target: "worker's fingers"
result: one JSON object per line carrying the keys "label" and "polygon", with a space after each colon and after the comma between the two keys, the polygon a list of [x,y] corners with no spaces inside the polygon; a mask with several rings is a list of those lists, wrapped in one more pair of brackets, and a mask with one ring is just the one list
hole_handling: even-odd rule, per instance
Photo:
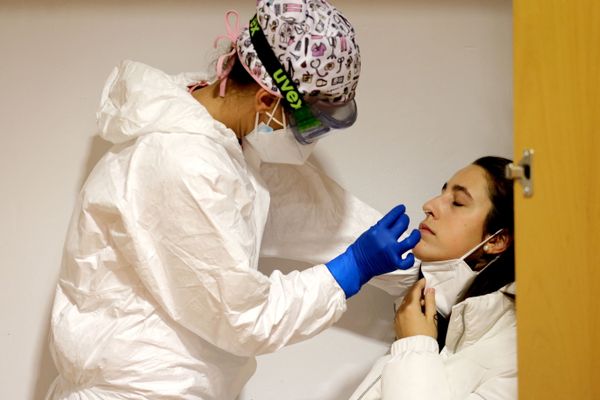
{"label": "worker's fingers", "polygon": [[400,257],[398,257],[398,261],[396,263],[396,267],[402,270],[406,270],[413,266],[415,261],[414,254],[410,253],[403,259]]}
{"label": "worker's fingers", "polygon": [[395,249],[398,261],[396,263],[396,267],[400,269],[405,270],[413,266],[414,262],[414,256],[410,252],[404,259],[401,255],[412,249],[417,245],[421,238],[420,232],[417,230],[413,230],[410,235],[401,241],[396,244]]}
{"label": "worker's fingers", "polygon": [[409,225],[410,221],[409,215],[403,214],[398,217],[396,221],[395,221],[388,227],[390,234],[394,237],[398,239],[406,230]]}
{"label": "worker's fingers", "polygon": [[384,228],[388,229],[394,225],[395,225],[397,220],[403,216],[406,210],[405,206],[401,204],[396,206],[383,217],[382,216],[381,220],[377,223]]}

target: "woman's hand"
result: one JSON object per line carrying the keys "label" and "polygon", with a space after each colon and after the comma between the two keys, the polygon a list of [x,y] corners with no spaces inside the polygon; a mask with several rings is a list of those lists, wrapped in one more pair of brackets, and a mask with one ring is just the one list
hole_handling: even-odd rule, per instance
{"label": "woman's hand", "polygon": [[426,289],[424,295],[423,292],[425,285],[425,280],[423,277],[411,287],[402,302],[395,316],[395,330],[397,339],[419,335],[426,335],[436,339],[437,337],[437,319],[435,301],[435,290],[431,288]]}

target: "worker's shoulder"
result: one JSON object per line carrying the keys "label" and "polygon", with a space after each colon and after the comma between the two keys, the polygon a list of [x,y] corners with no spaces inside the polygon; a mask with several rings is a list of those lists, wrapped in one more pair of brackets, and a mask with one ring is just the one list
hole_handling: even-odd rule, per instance
{"label": "worker's shoulder", "polygon": [[135,152],[147,154],[154,157],[159,157],[163,159],[169,159],[174,161],[184,159],[189,157],[200,161],[211,161],[216,158],[221,159],[223,155],[236,156],[228,153],[241,153],[241,148],[239,144],[235,144],[239,149],[231,149],[231,144],[213,135],[208,135],[193,133],[181,133],[173,132],[165,133],[157,132],[144,135],[138,139],[135,145],[137,148]]}
{"label": "worker's shoulder", "polygon": [[177,177],[218,174],[223,178],[229,177],[236,178],[240,176],[240,171],[245,169],[245,163],[240,145],[236,142],[232,142],[228,140],[220,140],[212,135],[208,135],[184,133],[154,133],[143,136],[136,144],[136,150],[138,162],[152,169],[159,169],[163,172]]}

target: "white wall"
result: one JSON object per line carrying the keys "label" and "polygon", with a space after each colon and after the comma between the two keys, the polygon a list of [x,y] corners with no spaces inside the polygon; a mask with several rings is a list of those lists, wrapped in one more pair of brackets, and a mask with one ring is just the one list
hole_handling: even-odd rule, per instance
{"label": "white wall", "polygon": [[[108,146],[95,136],[95,111],[103,82],[112,67],[123,58],[137,59],[172,73],[200,68],[214,37],[224,32],[223,13],[233,7],[249,18],[255,0],[210,2],[198,0],[156,1],[0,0],[0,181],[3,194],[0,198],[0,397],[4,399],[41,399],[55,373],[47,348],[48,317],[60,261],[62,243],[77,191],[92,167]],[[403,201],[415,223],[421,219],[420,204],[434,193],[455,170],[483,154],[512,155],[512,71],[511,0],[338,0],[336,4],[356,26],[363,57],[363,71],[358,93],[359,121],[351,130],[323,139],[313,159],[340,183],[382,212]],[[336,326],[315,338],[272,355],[260,357],[258,371],[244,391],[241,399],[346,399],[376,357],[384,353],[393,335],[391,329],[391,298],[370,286],[349,301],[349,310]]]}

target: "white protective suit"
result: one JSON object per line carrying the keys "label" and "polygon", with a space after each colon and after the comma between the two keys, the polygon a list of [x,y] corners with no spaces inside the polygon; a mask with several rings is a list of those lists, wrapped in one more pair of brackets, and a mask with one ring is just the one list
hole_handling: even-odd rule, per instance
{"label": "white protective suit", "polygon": [[212,117],[188,92],[185,85],[211,77],[187,74],[171,76],[140,63],[125,61],[113,71],[104,89],[98,116],[101,136],[115,144],[94,168],[82,189],[68,232],[51,321],[51,352],[60,375],[52,385],[48,399],[234,399],[255,370],[255,356],[310,337],[333,324],[347,308],[344,293],[323,264],[285,275],[276,270],[268,277],[256,271],[260,255],[323,263],[339,254],[382,215],[344,191],[313,166],[260,165],[248,162],[234,133]]}
{"label": "white protective suit", "polygon": [[514,300],[504,293],[514,294],[514,282],[497,291],[486,295],[469,298],[454,306],[451,313],[445,346],[440,353],[436,340],[428,336],[414,336],[398,340],[392,344],[391,353],[379,359],[350,399],[357,400],[517,400],[516,318]]}

